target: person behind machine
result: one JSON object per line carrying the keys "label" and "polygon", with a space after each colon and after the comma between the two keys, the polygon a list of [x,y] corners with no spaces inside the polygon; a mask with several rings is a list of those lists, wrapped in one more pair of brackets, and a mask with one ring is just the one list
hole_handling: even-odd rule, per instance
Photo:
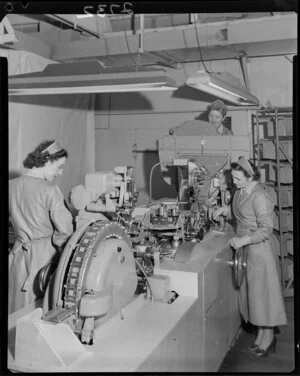
{"label": "person behind machine", "polygon": [[225,104],[220,100],[217,100],[210,104],[207,109],[209,125],[215,128],[217,134],[220,135],[233,135],[233,132],[224,126],[223,123],[226,117],[227,112],[227,108]]}
{"label": "person behind machine", "polygon": [[207,110],[204,114],[206,120],[189,120],[184,122],[177,127],[169,129],[169,134],[177,136],[196,136],[211,135],[209,136],[218,135],[216,136],[225,135],[223,136],[233,135],[232,131],[224,126],[223,123],[226,117],[227,111],[227,106],[220,100],[216,100],[207,107]]}
{"label": "person behind machine", "polygon": [[248,349],[258,357],[268,356],[270,352],[275,351],[277,340],[273,330],[278,326],[288,324],[284,305],[283,294],[280,279],[279,264],[277,252],[278,244],[272,231],[273,227],[274,204],[264,187],[259,183],[260,173],[254,164],[244,157],[240,157],[237,162],[231,164],[231,173],[233,181],[237,189],[234,195],[231,208],[223,207],[218,208],[213,215],[214,220],[221,215],[229,216],[231,211],[236,224],[236,235],[231,239],[230,244],[236,250],[242,247],[246,250],[247,258],[246,280],[240,288],[239,300],[241,313],[244,320],[258,327],[257,335],[255,341]]}
{"label": "person behind machine", "polygon": [[65,206],[64,199],[61,191],[54,181],[57,176],[62,174],[68,155],[67,151],[60,146],[57,141],[46,141],[39,144],[24,160],[23,165],[28,171],[21,176],[9,181],[9,217],[16,235],[16,240],[9,254],[9,296],[8,300],[9,308],[9,314],[35,301],[43,296],[49,276],[60,255],[61,249],[73,232],[73,219],[71,214]]}

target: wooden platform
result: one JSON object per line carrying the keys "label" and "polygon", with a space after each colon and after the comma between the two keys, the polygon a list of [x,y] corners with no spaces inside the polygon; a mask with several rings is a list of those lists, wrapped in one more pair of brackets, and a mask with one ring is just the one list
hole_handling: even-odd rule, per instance
{"label": "wooden platform", "polygon": [[252,342],[255,337],[255,329],[249,325],[244,327],[240,332],[239,335],[230,351],[227,354],[219,370],[220,373],[227,372],[248,373],[265,372],[269,373],[273,372],[280,373],[287,373],[292,372],[295,368],[295,357],[294,334],[294,302],[292,297],[285,298],[285,303],[288,320],[288,325],[280,327],[280,334],[277,335],[278,342],[277,343],[276,353],[271,354],[268,358],[257,358],[248,351],[247,348]]}

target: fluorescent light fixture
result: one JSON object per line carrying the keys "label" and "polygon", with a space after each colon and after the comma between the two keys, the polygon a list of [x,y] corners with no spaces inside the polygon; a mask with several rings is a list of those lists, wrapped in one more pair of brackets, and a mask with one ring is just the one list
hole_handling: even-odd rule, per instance
{"label": "fluorescent light fixture", "polygon": [[9,95],[32,95],[55,94],[84,93],[101,93],[124,92],[156,91],[165,90],[177,90],[176,82],[166,76],[164,70],[152,68],[138,67],[106,68],[101,61],[87,61],[83,62],[49,64],[43,71],[34,73],[11,76],[9,78]]}
{"label": "fluorescent light fixture", "polygon": [[96,16],[102,18],[106,17],[106,14],[104,13],[92,14],[88,13],[86,14],[76,15],[76,18],[79,19],[83,19],[92,17]]}
{"label": "fluorescent light fixture", "polygon": [[193,88],[226,100],[229,102],[239,105],[243,105],[248,106],[254,105],[259,106],[259,102],[258,98],[251,94],[246,88],[242,86],[240,80],[234,76],[228,73],[208,73],[204,71],[198,71],[196,76],[189,77],[186,82],[186,85]]}
{"label": "fluorescent light fixture", "polygon": [[88,18],[96,16],[96,14],[92,14],[88,13],[89,14],[80,14],[76,15],[76,18],[81,19]]}
{"label": "fluorescent light fixture", "polygon": [[96,16],[102,18],[103,18],[107,15],[105,13],[101,13],[95,14],[85,13],[87,14],[82,14],[76,15],[77,20],[78,19],[81,19],[90,18],[95,16],[96,18]]}

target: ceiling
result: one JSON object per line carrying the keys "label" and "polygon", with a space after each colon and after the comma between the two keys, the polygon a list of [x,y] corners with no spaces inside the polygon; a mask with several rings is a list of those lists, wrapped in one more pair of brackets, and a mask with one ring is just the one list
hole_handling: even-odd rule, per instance
{"label": "ceiling", "polygon": [[[9,34],[13,33],[15,38],[11,40],[2,38],[2,46],[33,52],[46,58],[60,62],[90,60],[100,60],[107,66],[112,67],[160,65],[176,69],[183,63],[210,60],[236,59],[242,57],[250,58],[254,57],[284,55],[289,56],[297,54],[297,14],[293,12],[277,12],[273,13],[231,13],[163,14],[127,15],[86,15],[83,19],[81,15],[65,14],[53,14],[27,15],[9,14],[4,18],[6,25],[5,29]],[[0,38],[4,35],[0,31]]]}

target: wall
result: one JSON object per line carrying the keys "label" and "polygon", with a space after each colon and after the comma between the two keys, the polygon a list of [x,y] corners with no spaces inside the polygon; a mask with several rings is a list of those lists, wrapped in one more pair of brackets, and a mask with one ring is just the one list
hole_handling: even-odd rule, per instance
{"label": "wall", "polygon": [[[23,161],[28,153],[32,151],[41,141],[55,139],[68,151],[69,157],[62,176],[57,177],[56,181],[66,198],[74,185],[83,184],[86,173],[94,171],[94,99],[93,95],[74,94],[72,95],[31,95],[9,96],[8,132],[9,160],[9,179],[16,177],[24,173]],[[8,75],[14,75],[44,70],[46,65],[53,62],[30,52],[5,49],[0,49],[0,55],[8,59]]]}
{"label": "wall", "polygon": [[[204,94],[183,85],[188,76],[195,74],[197,70],[203,70],[202,63],[185,63],[178,69],[171,69],[167,72],[177,83],[179,89],[173,92],[155,92],[102,94],[97,96],[95,114],[95,152],[96,158],[95,165],[96,171],[103,170],[109,170],[118,165],[130,165],[134,167],[137,185],[140,190],[139,203],[145,203],[148,199],[150,168],[158,161],[157,144],[157,138],[167,134],[170,127],[177,126],[187,120],[192,120],[199,117],[205,110],[208,104],[217,98]],[[274,57],[254,58],[249,59],[247,64],[250,83],[252,93],[257,96],[264,107],[268,101],[274,106],[292,106],[292,72],[293,66],[289,57],[278,56]],[[249,136],[249,154],[251,155],[251,111],[233,106],[229,106],[228,116],[231,117],[232,129],[235,135],[244,136]],[[242,73],[238,60],[205,62],[207,69],[216,72],[227,72],[235,75],[243,82]],[[159,173],[155,173],[153,194],[156,198],[172,191],[162,179]],[[134,155],[133,150],[134,146],[139,152]]]}

